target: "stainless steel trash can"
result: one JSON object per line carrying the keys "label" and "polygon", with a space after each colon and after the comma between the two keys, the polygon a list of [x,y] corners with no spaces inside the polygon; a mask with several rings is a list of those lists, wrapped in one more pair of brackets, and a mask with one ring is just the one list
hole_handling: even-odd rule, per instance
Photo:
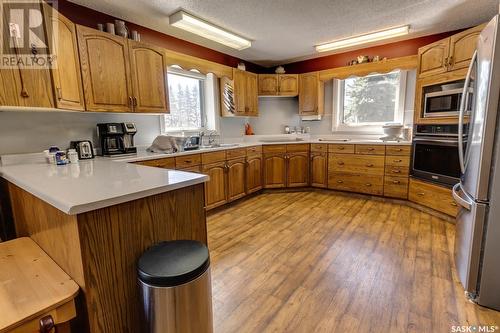
{"label": "stainless steel trash can", "polygon": [[143,304],[144,328],[145,332],[166,333],[209,333],[213,332],[211,285],[209,253],[207,247],[200,242],[187,240],[179,240],[159,243],[146,251],[140,258],[137,265],[138,277]]}

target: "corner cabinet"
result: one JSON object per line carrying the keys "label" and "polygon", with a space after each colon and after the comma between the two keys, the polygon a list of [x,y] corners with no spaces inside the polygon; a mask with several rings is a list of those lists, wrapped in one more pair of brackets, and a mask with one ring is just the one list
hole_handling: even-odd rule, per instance
{"label": "corner cabinet", "polygon": [[310,72],[312,73],[299,74],[299,115],[308,116],[313,116],[322,115],[324,112],[324,84],[319,78],[319,72]]}
{"label": "corner cabinet", "polygon": [[[236,69],[233,69],[233,80],[231,81],[226,79],[221,81],[221,104],[222,116],[258,116],[258,91],[257,74]],[[223,102],[228,99],[231,100],[233,110],[228,110],[228,107]]]}
{"label": "corner cabinet", "polygon": [[[53,40],[49,42],[49,48],[52,53],[56,55],[56,63],[51,69],[51,74],[55,98],[55,103],[57,108],[81,111],[85,110],[84,94],[83,90],[79,57],[75,24],[61,14],[54,15],[54,9],[45,3],[42,4],[43,10],[44,20],[48,36],[57,36],[57,40]],[[52,33],[53,28],[57,28],[57,34]]]}
{"label": "corner cabinet", "polygon": [[87,110],[92,111],[119,112],[164,113],[168,112],[167,81],[167,69],[166,54],[163,49],[138,42],[128,40],[124,38],[82,26],[77,26],[77,31],[85,99]]}

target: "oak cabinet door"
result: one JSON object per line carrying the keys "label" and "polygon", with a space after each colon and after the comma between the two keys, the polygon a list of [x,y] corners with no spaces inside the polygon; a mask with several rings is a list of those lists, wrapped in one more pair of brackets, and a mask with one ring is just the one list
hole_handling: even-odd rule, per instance
{"label": "oak cabinet door", "polygon": [[263,165],[264,163],[264,188],[282,188],[286,187],[286,179],[287,181],[286,172],[286,161],[285,154],[277,154],[273,155],[265,155]]}
{"label": "oak cabinet door", "polygon": [[279,94],[279,95],[284,96],[297,96],[298,94],[298,75],[296,74],[280,74],[276,76],[278,76]]}
{"label": "oak cabinet door", "polygon": [[275,74],[259,74],[258,77],[258,95],[269,96],[277,95],[278,93],[278,76]]}
{"label": "oak cabinet door", "polygon": [[[48,31],[48,36],[52,36],[55,38],[49,42],[49,46],[51,53],[56,55],[55,62],[51,72],[54,88],[56,108],[78,110],[80,111],[85,110],[85,106],[79,57],[75,24],[61,14],[54,15],[54,9],[43,2],[43,9],[45,24]],[[52,31],[53,27],[58,31],[54,34]]]}
{"label": "oak cabinet door", "polygon": [[246,165],[245,158],[241,158],[239,159],[231,160],[227,162],[227,180],[228,184],[227,199],[230,202],[245,196],[246,193],[245,188],[245,179],[246,181],[245,173]]}
{"label": "oak cabinet door", "polygon": [[450,37],[450,47],[449,66],[449,70],[454,70],[464,68],[468,68],[474,52],[477,46],[477,41],[481,32],[485,25],[483,24],[454,35]]}
{"label": "oak cabinet door", "polygon": [[316,187],[323,188],[327,187],[328,178],[327,167],[328,162],[326,153],[312,153],[311,158],[311,186]]}
{"label": "oak cabinet door", "polygon": [[246,105],[245,112],[247,116],[258,116],[258,87],[257,74],[246,72],[246,88],[245,95],[246,93],[245,101]]}
{"label": "oak cabinet door", "polygon": [[129,40],[128,42],[129,46],[130,62],[132,79],[134,103],[134,112],[168,113],[168,100],[167,67],[166,54],[163,49],[143,43]]}
{"label": "oak cabinet door", "polygon": [[323,102],[324,95],[324,87],[323,83],[319,79],[319,72],[313,72],[311,73],[299,74],[299,115],[319,115],[323,114],[324,108],[323,109],[324,101]]}
{"label": "oak cabinet door", "polygon": [[255,192],[262,189],[262,159],[259,155],[255,157],[249,157],[247,160],[246,180],[247,192],[249,194]]}
{"label": "oak cabinet door", "polygon": [[233,73],[233,78],[234,90],[233,95],[235,110],[235,115],[242,116],[246,114],[247,104],[246,98],[247,98],[246,88],[247,84],[246,72],[234,68]]}
{"label": "oak cabinet door", "polygon": [[203,166],[202,172],[210,177],[209,181],[205,182],[205,205],[206,209],[210,209],[222,205],[226,203],[226,162],[219,162],[212,164]]}
{"label": "oak cabinet door", "polygon": [[418,71],[419,73],[419,77],[423,77],[437,74],[447,72],[447,64],[449,55],[450,37],[442,40],[438,41],[420,48],[418,49],[419,67]]}
{"label": "oak cabinet door", "polygon": [[287,155],[287,187],[299,187],[308,186],[309,182],[309,154],[304,152],[300,153],[291,153]]}
{"label": "oak cabinet door", "polygon": [[132,92],[128,46],[127,39],[78,25],[77,32],[85,99],[87,110],[92,111],[125,112],[131,112],[133,107]]}

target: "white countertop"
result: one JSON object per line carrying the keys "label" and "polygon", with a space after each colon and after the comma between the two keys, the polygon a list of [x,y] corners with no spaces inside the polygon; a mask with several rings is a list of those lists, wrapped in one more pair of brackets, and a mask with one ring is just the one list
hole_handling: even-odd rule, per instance
{"label": "white countertop", "polygon": [[82,213],[118,204],[177,189],[205,182],[209,179],[206,175],[194,173],[142,166],[128,163],[119,163],[103,158],[97,158],[93,160],[85,160],[78,163],[61,166],[52,165],[44,163],[35,163],[0,166],[0,176],[51,205],[70,215]]}

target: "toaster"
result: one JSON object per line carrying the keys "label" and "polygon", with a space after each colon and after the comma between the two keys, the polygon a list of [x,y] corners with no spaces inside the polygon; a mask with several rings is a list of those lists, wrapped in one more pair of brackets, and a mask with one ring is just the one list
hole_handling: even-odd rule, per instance
{"label": "toaster", "polygon": [[76,150],[78,155],[78,158],[81,160],[94,158],[94,152],[92,144],[93,143],[89,140],[82,140],[78,141],[71,141],[70,144],[70,148],[72,148]]}

